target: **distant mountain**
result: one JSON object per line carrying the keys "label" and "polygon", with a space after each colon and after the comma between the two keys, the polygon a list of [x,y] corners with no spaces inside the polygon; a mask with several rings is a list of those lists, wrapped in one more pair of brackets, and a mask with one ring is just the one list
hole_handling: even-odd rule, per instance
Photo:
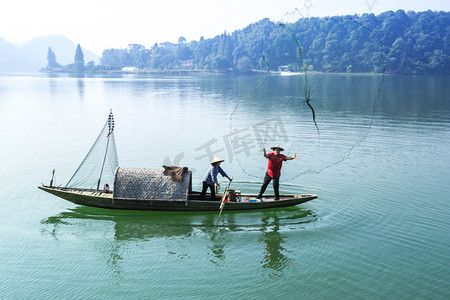
{"label": "distant mountain", "polygon": [[[57,62],[64,66],[73,62],[77,44],[73,42],[64,36],[60,35],[52,35],[43,37],[35,38],[25,43],[19,45],[20,50],[32,61],[37,63],[37,69],[47,66],[47,57],[48,47],[51,47],[53,52],[55,53]],[[92,52],[84,48],[80,45],[83,51],[85,64],[86,62],[93,61],[97,64],[99,60],[98,56]]]}
{"label": "distant mountain", "polygon": [[[52,36],[39,37],[18,45],[13,44],[6,41],[2,38],[0,38],[0,72],[3,71],[36,72],[41,68],[47,66],[47,57],[48,47],[51,47],[53,52],[55,53],[57,62],[62,65],[73,63],[77,44],[65,37],[60,35],[50,35]],[[100,59],[96,54],[82,47],[81,45],[84,56],[85,64],[93,60],[97,65]]]}
{"label": "distant mountain", "polygon": [[18,46],[7,41],[0,37],[0,72],[5,71],[10,71],[14,72],[23,71],[31,71],[30,67],[31,63],[27,57],[21,52]]}

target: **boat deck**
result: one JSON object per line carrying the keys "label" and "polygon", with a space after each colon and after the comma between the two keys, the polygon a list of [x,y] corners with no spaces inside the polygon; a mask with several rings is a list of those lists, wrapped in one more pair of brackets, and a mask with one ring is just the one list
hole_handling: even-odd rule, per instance
{"label": "boat deck", "polygon": [[[156,210],[179,211],[218,211],[223,194],[216,194],[216,201],[210,201],[210,195],[206,195],[205,200],[200,200],[200,192],[190,192],[188,199],[159,199],[125,198],[113,197],[113,193],[86,189],[74,189],[57,187],[39,186],[39,188],[47,192],[76,204],[97,207],[113,209],[142,210]],[[317,195],[311,194],[285,195],[281,195],[280,200],[274,200],[274,196],[268,195],[261,201],[256,199],[256,195],[244,195],[240,195],[245,201],[231,202],[227,201],[224,210],[242,210],[265,209],[292,206],[306,202],[311,200],[317,198]]]}

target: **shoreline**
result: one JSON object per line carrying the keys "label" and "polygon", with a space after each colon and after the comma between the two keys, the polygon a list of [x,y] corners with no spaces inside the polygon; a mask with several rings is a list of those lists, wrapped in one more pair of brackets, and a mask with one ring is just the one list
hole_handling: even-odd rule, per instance
{"label": "shoreline", "polygon": [[[300,72],[278,71],[254,70],[245,72],[233,71],[205,70],[189,70],[185,69],[175,70],[147,70],[142,70],[132,71],[110,70],[108,71],[104,70],[92,72],[87,71],[83,73],[56,71],[45,71],[39,70],[38,73],[47,74],[59,74],[86,75],[106,75],[104,74],[116,75],[173,75],[206,74],[223,74],[246,75],[254,75],[267,73],[270,75],[287,76],[285,77],[312,75],[341,75],[358,76],[363,75],[367,76],[370,75],[374,76],[387,75],[404,75],[406,74],[374,73],[357,73],[335,72],[320,72],[316,71]],[[407,74],[407,76],[422,76],[415,74]]]}

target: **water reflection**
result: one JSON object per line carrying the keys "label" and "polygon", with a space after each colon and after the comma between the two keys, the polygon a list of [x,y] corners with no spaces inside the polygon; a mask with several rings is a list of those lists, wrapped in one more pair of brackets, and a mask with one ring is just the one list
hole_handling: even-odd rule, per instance
{"label": "water reflection", "polygon": [[84,79],[77,79],[77,85],[80,99],[83,99],[84,98],[85,90],[85,84]]}
{"label": "water reflection", "polygon": [[[104,221],[110,222],[114,225],[112,227],[114,240],[118,241],[141,240],[147,240],[153,238],[179,236],[190,236],[194,227],[189,225],[189,218],[179,214],[175,219],[170,213],[144,212],[122,211],[107,211],[100,209],[91,208],[80,206],[47,218],[41,221],[42,226],[41,233],[52,235],[56,239],[68,229],[63,226],[91,226],[91,222]],[[91,221],[87,223],[82,221]]]}
{"label": "water reflection", "polygon": [[[265,255],[261,263],[266,268],[270,268],[276,271],[280,271],[288,265],[289,260],[283,253],[287,251],[283,246],[286,236],[279,232],[280,226],[280,221],[278,215],[274,215],[270,216],[268,215],[262,218],[263,227],[263,232],[260,239],[264,244]],[[267,228],[272,228],[268,231],[264,230]]]}
{"label": "water reflection", "polygon": [[134,243],[144,242],[152,239],[190,236],[195,228],[195,224],[190,221],[191,216],[179,214],[160,212],[111,211],[80,206],[75,208],[41,220],[41,234],[51,236],[57,241],[64,239],[67,235],[80,237],[94,246],[102,256],[109,267],[114,278],[119,282],[123,279],[123,262]]}
{"label": "water reflection", "polygon": [[[48,81],[49,83],[49,90],[51,95],[54,96],[56,95],[58,91],[57,92],[58,85],[56,80],[54,79]],[[56,78],[56,76],[48,76],[51,78]]]}
{"label": "water reflection", "polygon": [[227,242],[226,239],[221,239],[219,238],[214,240],[213,244],[208,247],[211,252],[211,255],[215,258],[209,260],[214,264],[219,265],[219,261],[224,261],[226,257],[225,252],[225,247]]}
{"label": "water reflection", "polygon": [[[149,240],[153,238],[182,237],[188,237],[198,232],[202,232],[210,236],[217,219],[217,212],[196,212],[192,213],[184,212],[128,211],[113,211],[83,206],[79,206],[47,218],[41,221],[41,233],[51,235],[56,239],[69,228],[98,226],[98,221],[104,221],[112,224],[114,240],[120,241],[135,240]],[[309,223],[316,220],[315,214],[310,210],[294,207],[276,210],[253,212],[227,212],[223,215],[216,234],[225,235],[229,232],[250,231],[263,231],[264,235],[274,232],[278,232],[279,228],[288,229],[297,228],[302,224]]]}
{"label": "water reflection", "polygon": [[[202,246],[206,246],[208,250],[206,254],[211,257],[210,262],[217,265],[226,263],[227,251],[233,251],[233,243],[246,243],[247,238],[238,233],[254,233],[258,234],[257,240],[263,245],[264,252],[261,262],[262,267],[275,270],[274,276],[279,276],[281,271],[290,264],[289,252],[285,245],[290,232],[305,228],[306,224],[317,221],[315,213],[310,210],[294,207],[276,210],[255,212],[227,212],[223,215],[213,242],[210,238],[217,219],[217,213],[213,212],[196,213],[123,211],[112,211],[80,206],[41,220],[41,234],[52,236],[56,241],[69,235],[81,237],[87,241],[93,241],[94,245],[106,260],[116,278],[120,278],[122,265],[127,249],[134,244],[154,240],[153,245],[158,243],[157,239],[165,243],[175,238],[179,246],[183,247],[183,239],[189,238],[189,242],[197,238],[196,246],[201,247],[196,250],[188,246],[193,251],[201,251]],[[178,250],[171,250],[166,254],[175,254]],[[188,252],[183,256],[190,256]],[[102,238],[98,239],[100,233]]]}
{"label": "water reflection", "polygon": [[289,215],[279,213],[275,211],[266,212],[261,219],[261,227],[262,233],[259,239],[263,244],[265,253],[261,263],[263,267],[272,269],[276,272],[272,276],[277,276],[283,269],[289,265],[292,259],[287,255],[289,252],[284,246],[291,230],[305,229],[306,224],[317,221],[316,215],[310,210],[298,209],[295,214]]}

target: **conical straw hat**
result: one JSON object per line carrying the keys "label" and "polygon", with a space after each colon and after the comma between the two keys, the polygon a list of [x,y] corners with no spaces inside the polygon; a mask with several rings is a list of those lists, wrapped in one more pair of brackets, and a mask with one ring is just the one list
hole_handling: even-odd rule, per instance
{"label": "conical straw hat", "polygon": [[285,150],[278,145],[276,145],[276,146],[269,148],[273,150],[278,149],[279,151],[283,151]]}
{"label": "conical straw hat", "polygon": [[213,160],[212,159],[211,164],[213,164],[219,162],[223,162],[224,160],[216,156],[215,156]]}

